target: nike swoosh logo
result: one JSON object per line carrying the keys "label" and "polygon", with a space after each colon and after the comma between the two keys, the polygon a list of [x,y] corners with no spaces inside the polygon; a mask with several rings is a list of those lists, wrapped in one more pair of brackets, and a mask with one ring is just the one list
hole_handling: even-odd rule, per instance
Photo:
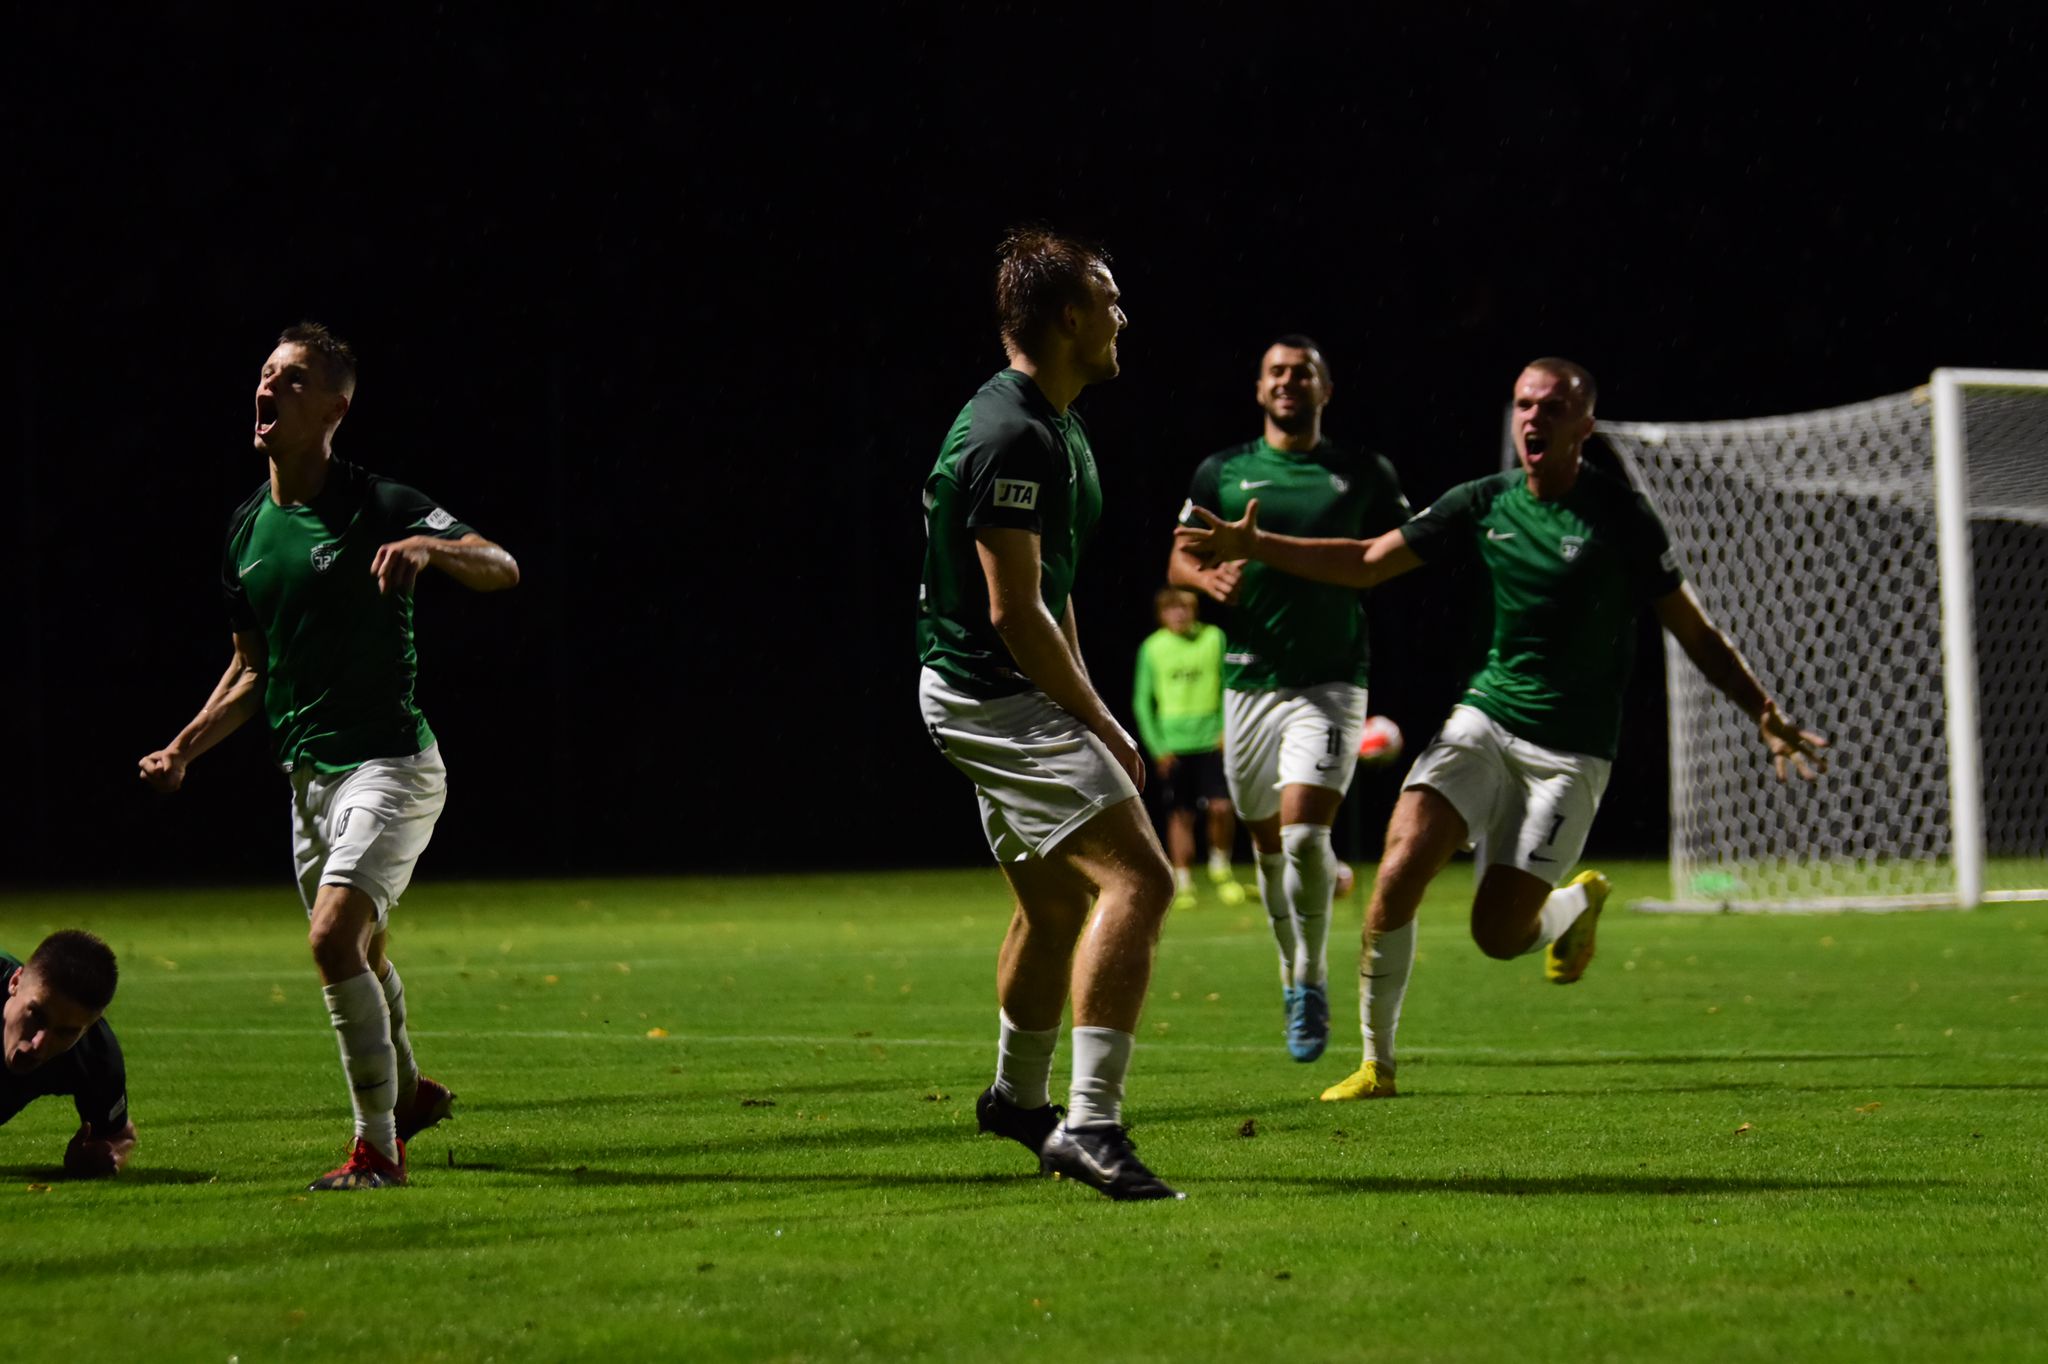
{"label": "nike swoosh logo", "polygon": [[263,561],[260,557],[259,559],[239,568],[238,577],[245,577]]}
{"label": "nike swoosh logo", "polygon": [[1271,485],[1274,480],[1241,480],[1241,491],[1249,491]]}
{"label": "nike swoosh logo", "polygon": [[1325,772],[1334,770],[1340,765],[1336,763],[1318,764],[1315,769],[1317,772]]}
{"label": "nike swoosh logo", "polygon": [[1489,527],[1487,533],[1489,541],[1503,541],[1515,538],[1516,532],[1499,532]]}

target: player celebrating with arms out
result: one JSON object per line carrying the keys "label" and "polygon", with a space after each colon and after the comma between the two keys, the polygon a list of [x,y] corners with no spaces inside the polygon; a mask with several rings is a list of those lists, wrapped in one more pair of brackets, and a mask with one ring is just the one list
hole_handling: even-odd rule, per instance
{"label": "player celebrating with arms out", "polygon": [[117,1040],[103,1015],[115,992],[119,974],[113,952],[97,936],[81,930],[61,930],[46,937],[26,963],[0,952],[0,991],[4,991],[4,1050],[0,1050],[0,1124],[4,1124],[36,1098],[58,1094],[71,1095],[82,1124],[68,1144],[63,1161],[66,1172],[84,1178],[112,1175],[124,1168],[138,1137],[128,1114],[124,1059]]}
{"label": "player celebrating with arms out", "polygon": [[[1331,849],[1331,829],[1354,772],[1366,713],[1370,644],[1366,615],[1358,592],[1273,565],[1195,553],[1183,538],[1169,556],[1168,579],[1225,605],[1224,754],[1231,795],[1254,841],[1259,891],[1278,948],[1289,1054],[1304,1063],[1321,1057],[1328,1039],[1327,936],[1340,867]],[[1274,342],[1262,356],[1256,396],[1265,418],[1262,438],[1217,453],[1197,468],[1182,520],[1200,506],[1233,518],[1257,500],[1268,525],[1294,535],[1366,539],[1400,524],[1409,512],[1392,465],[1381,455],[1345,448],[1323,436],[1320,419],[1333,391],[1328,363],[1311,338],[1291,333]]]}
{"label": "player celebrating with arms out", "polygon": [[1617,741],[1636,613],[1646,602],[1707,679],[1752,717],[1782,779],[1789,764],[1810,780],[1827,741],[1787,719],[1730,641],[1709,621],[1679,573],[1663,526],[1645,497],[1582,462],[1582,444],[1594,428],[1595,384],[1587,370],[1567,360],[1544,357],[1525,366],[1513,388],[1513,427],[1521,468],[1455,487],[1403,527],[1369,541],[1295,538],[1261,530],[1255,503],[1233,522],[1198,511],[1206,527],[1178,531],[1183,545],[1223,558],[1246,557],[1320,580],[1367,588],[1455,552],[1476,556],[1490,577],[1495,617],[1491,651],[1442,729],[1413,765],[1391,819],[1364,930],[1361,966],[1362,1067],[1321,1095],[1328,1101],[1395,1095],[1395,1030],[1415,954],[1415,917],[1426,887],[1459,847],[1474,846],[1481,873],[1471,910],[1471,934],[1485,954],[1502,960],[1546,949],[1546,977],[1560,985],[1578,981],[1591,959],[1607,882],[1591,870],[1554,890],[1555,878],[1578,859],[1604,789]]}
{"label": "player celebrating with arms out", "polygon": [[[1073,402],[1085,387],[1117,375],[1117,338],[1127,322],[1104,255],[1049,231],[1019,230],[1002,244],[995,296],[1009,365],[981,386],[950,428],[924,490],[927,536],[918,625],[921,709],[932,740],[977,789],[987,842],[1013,889],[1016,907],[996,965],[1000,1011],[997,1077],[976,1103],[979,1128],[1016,1140],[1037,1155],[1042,1170],[1077,1179],[1120,1201],[1180,1197],[1139,1161],[1121,1118],[1124,1081],[1173,883],[1163,851],[1137,798],[1145,760],[1095,691],[1081,656],[1072,590],[1082,548],[1102,510],[1095,458]],[[1061,1014],[1072,994],[1072,1078],[1065,1121],[1049,1101],[1048,1080]]]}
{"label": "player celebrating with arms out", "polygon": [[513,557],[416,491],[334,457],[331,443],[356,391],[356,361],[348,345],[321,325],[306,322],[284,331],[258,375],[254,446],[267,457],[269,477],[232,516],[222,567],[222,584],[233,634],[233,659],[206,703],[169,746],[142,758],[139,775],[162,793],[179,790],[189,764],[260,712],[292,788],[295,863],[318,968],[355,1109],[355,1139],[347,1162],[313,1182],[312,1189],[382,1188],[407,1183],[404,1142],[448,1115],[451,1093],[419,1072],[408,1038],[403,984],[386,951],[388,913],[407,887],[445,802],[446,771],[434,736],[414,700],[413,588],[422,570],[435,567],[474,591],[509,589],[520,579]]}

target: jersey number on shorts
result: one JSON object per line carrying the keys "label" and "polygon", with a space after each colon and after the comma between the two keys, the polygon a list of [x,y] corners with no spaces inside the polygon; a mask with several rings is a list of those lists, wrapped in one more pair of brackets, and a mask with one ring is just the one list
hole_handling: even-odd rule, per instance
{"label": "jersey number on shorts", "polygon": [[[1537,848],[1552,847],[1569,817],[1565,814],[1558,814],[1555,818],[1551,829],[1546,837],[1536,845]],[[1553,861],[1553,858],[1542,856],[1533,849],[1529,855],[1532,861]]]}

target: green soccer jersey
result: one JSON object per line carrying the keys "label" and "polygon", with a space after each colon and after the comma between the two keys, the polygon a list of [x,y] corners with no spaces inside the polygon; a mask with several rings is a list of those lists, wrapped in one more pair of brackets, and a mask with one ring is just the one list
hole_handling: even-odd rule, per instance
{"label": "green soccer jersey", "polygon": [[414,699],[416,663],[411,592],[382,595],[369,567],[379,546],[417,534],[453,540],[474,532],[423,494],[334,458],[322,491],[307,505],[279,506],[265,483],[233,514],[222,565],[222,585],[234,631],[260,631],[268,651],[263,703],[277,759],[287,772],[306,762],[323,775],[346,771],[374,758],[411,756],[435,741]]}
{"label": "green soccer jersey", "polygon": [[1030,376],[1007,368],[987,381],[960,412],[949,430],[924,490],[927,543],[920,597],[917,636],[920,661],[969,694],[990,698],[1024,692],[1035,685],[1021,672],[989,620],[990,603],[973,533],[981,527],[1004,527],[1031,531],[1040,537],[1041,597],[1055,621],[1064,618],[1084,542],[1100,517],[1102,501],[1095,460],[1079,414],[1056,412]]}
{"label": "green soccer jersey", "polygon": [[1489,655],[1462,698],[1518,736],[1544,747],[1612,759],[1617,745],[1624,687],[1633,662],[1635,617],[1644,604],[1679,588],[1683,580],[1664,527],[1646,499],[1625,484],[1583,464],[1573,488],[1561,498],[1540,501],[1528,490],[1526,474],[1514,470],[1454,487],[1403,527],[1408,546],[1427,562],[1461,553],[1476,554],[1491,578],[1495,623]]}
{"label": "green soccer jersey", "polygon": [[[1369,539],[1399,526],[1410,513],[1391,462],[1376,453],[1351,451],[1326,439],[1306,454],[1280,451],[1261,439],[1217,453],[1198,467],[1180,520],[1196,525],[1191,506],[1201,506],[1230,521],[1240,517],[1251,498],[1259,499],[1259,525],[1270,531],[1294,536]],[[1222,622],[1228,638],[1224,684],[1232,690],[1255,691],[1343,682],[1364,686],[1369,675],[1370,643],[1362,596],[1355,589],[1308,581],[1254,561],[1245,564],[1237,602],[1224,610]]]}
{"label": "green soccer jersey", "polygon": [[1134,680],[1133,707],[1144,746],[1152,757],[1210,752],[1219,748],[1222,734],[1222,665],[1226,637],[1216,625],[1200,624],[1192,637],[1165,629],[1157,630],[1143,642],[1138,654]]}

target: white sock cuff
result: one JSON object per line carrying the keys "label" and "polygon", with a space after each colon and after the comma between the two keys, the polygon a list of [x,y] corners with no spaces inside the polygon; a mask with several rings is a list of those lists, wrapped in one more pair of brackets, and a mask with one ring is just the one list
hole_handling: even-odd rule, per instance
{"label": "white sock cuff", "polygon": [[1049,1037],[1056,1041],[1059,1033],[1059,1027],[1056,1023],[1051,1029],[1037,1030],[1024,1029],[1013,1020],[1004,1009],[999,1008],[999,1025],[1010,1033],[1037,1038]]}
{"label": "white sock cuff", "polygon": [[1372,933],[1361,965],[1363,974],[1375,974],[1371,969],[1375,960],[1389,961],[1412,958],[1416,933],[1417,919],[1412,919],[1397,928]]}
{"label": "white sock cuff", "polygon": [[388,1005],[382,984],[371,970],[365,969],[361,974],[323,988],[323,996],[331,1016],[338,1026],[374,1015],[388,1017]]}

